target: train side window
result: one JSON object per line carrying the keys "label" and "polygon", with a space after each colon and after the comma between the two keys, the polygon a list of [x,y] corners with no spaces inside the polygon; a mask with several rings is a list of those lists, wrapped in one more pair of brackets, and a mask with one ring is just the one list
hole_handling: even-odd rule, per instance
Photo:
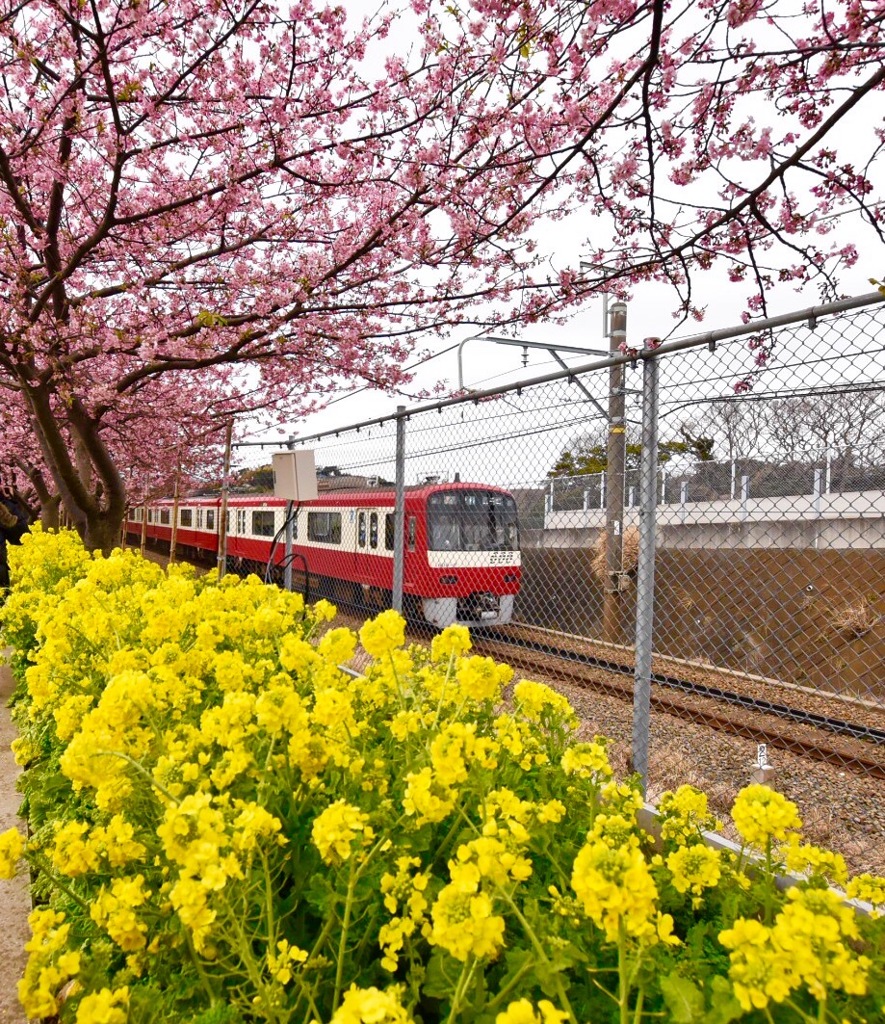
{"label": "train side window", "polygon": [[160,509],[160,523],[163,525],[170,525],[170,509]]}
{"label": "train side window", "polygon": [[179,514],[180,526],[193,527],[193,510],[191,509],[181,508]]}
{"label": "train side window", "polygon": [[395,524],[395,514],[387,513],[385,517],[385,549],[391,552],[394,548]]}
{"label": "train side window", "polygon": [[273,537],[275,532],[275,515],[273,510],[252,511],[252,535],[265,536]]}
{"label": "train side window", "polygon": [[410,516],[408,522],[408,551],[415,551],[416,545],[417,520],[415,516]]}
{"label": "train side window", "polygon": [[308,512],[308,538],[315,542],[331,544],[341,544],[341,513],[321,512]]}
{"label": "train side window", "polygon": [[206,530],[215,531],[215,509],[207,509],[205,518]]}
{"label": "train side window", "polygon": [[358,546],[365,549],[367,536],[366,527],[366,516],[365,512],[360,512],[358,515]]}
{"label": "train side window", "polygon": [[378,549],[379,531],[378,514],[374,512],[370,514],[369,539],[371,549]]}
{"label": "train side window", "polygon": [[236,531],[238,535],[245,535],[247,522],[247,514],[245,509],[236,509]]}

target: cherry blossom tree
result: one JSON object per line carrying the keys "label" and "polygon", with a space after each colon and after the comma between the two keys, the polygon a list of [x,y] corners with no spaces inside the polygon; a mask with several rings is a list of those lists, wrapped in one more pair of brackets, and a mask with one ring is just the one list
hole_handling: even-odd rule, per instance
{"label": "cherry blossom tree", "polygon": [[[3,117],[0,121],[0,387],[40,452],[31,464],[93,546],[106,548],[116,539],[127,501],[123,436],[147,437],[168,414],[199,421],[221,384],[229,408],[294,408],[313,401],[341,378],[362,378],[382,388],[398,384],[403,360],[419,334],[461,323],[510,325],[563,314],[595,290],[622,291],[647,279],[670,281],[681,309],[693,311],[696,272],[724,260],[735,283],[746,281],[751,310],[762,309],[770,281],[816,279],[833,289],[839,264],[854,260],[853,246],[830,244],[831,214],[849,209],[881,240],[882,210],[873,191],[871,164],[880,154],[885,0],[699,0],[445,0],[414,0],[403,13],[386,8],[357,24],[343,8],[302,0],[6,0],[0,12]],[[597,270],[553,266],[543,240],[556,220],[579,215],[590,231],[584,254]],[[852,157],[843,156],[836,135],[851,125]],[[147,406],[177,389],[194,401]]]}

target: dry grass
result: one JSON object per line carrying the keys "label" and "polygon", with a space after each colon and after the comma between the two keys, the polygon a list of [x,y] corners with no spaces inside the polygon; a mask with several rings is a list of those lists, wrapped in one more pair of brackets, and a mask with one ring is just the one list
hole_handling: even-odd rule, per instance
{"label": "dry grass", "polygon": [[847,603],[839,608],[831,610],[829,621],[827,625],[827,633],[831,636],[848,640],[861,638],[871,631],[878,620],[878,616],[875,612],[868,598],[862,597],[855,601]]}
{"label": "dry grass", "polygon": [[[639,530],[635,527],[628,527],[623,533],[621,571],[632,573],[636,571],[638,564],[639,540]],[[594,546],[591,564],[591,570],[601,583],[607,583],[607,533],[601,530]]]}

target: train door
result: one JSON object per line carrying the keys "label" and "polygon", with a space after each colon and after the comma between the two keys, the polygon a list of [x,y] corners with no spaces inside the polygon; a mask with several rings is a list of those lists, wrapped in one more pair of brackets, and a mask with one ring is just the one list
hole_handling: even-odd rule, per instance
{"label": "train door", "polygon": [[360,508],[356,512],[355,551],[355,571],[354,576],[360,585],[364,604],[369,608],[376,611],[390,606],[391,567],[389,558],[372,556],[384,556],[388,554],[385,548],[385,538],[386,527],[384,511],[376,508]]}
{"label": "train door", "polygon": [[373,566],[374,560],[367,560],[365,556],[381,554],[381,532],[383,528],[383,515],[376,509],[365,508],[356,510],[356,524],[355,539],[356,543],[354,564],[355,576],[361,583],[378,584],[380,580],[377,569]]}
{"label": "train door", "polygon": [[365,583],[364,575],[365,571],[365,556],[368,544],[368,509],[358,509],[356,513],[355,548],[353,562],[353,578],[360,583]]}

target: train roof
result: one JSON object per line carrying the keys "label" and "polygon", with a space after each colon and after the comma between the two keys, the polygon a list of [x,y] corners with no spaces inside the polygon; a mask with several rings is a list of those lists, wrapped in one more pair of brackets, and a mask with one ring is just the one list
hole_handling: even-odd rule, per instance
{"label": "train roof", "polygon": [[[350,506],[363,505],[368,507],[392,503],[395,492],[392,485],[370,489],[362,488],[345,488],[321,491],[317,498],[299,503],[303,505]],[[506,488],[479,482],[460,482],[428,484],[407,486],[405,490],[410,497],[422,499],[440,491],[463,490],[485,490],[500,493],[510,493]],[[287,503],[287,499],[277,497],[272,494],[245,494],[231,493],[228,497],[228,507],[252,506],[271,507],[282,506]],[[178,503],[180,507],[217,507],[221,502],[221,495],[203,495],[179,498]],[[170,506],[174,504],[173,498],[162,498],[148,504]]]}

